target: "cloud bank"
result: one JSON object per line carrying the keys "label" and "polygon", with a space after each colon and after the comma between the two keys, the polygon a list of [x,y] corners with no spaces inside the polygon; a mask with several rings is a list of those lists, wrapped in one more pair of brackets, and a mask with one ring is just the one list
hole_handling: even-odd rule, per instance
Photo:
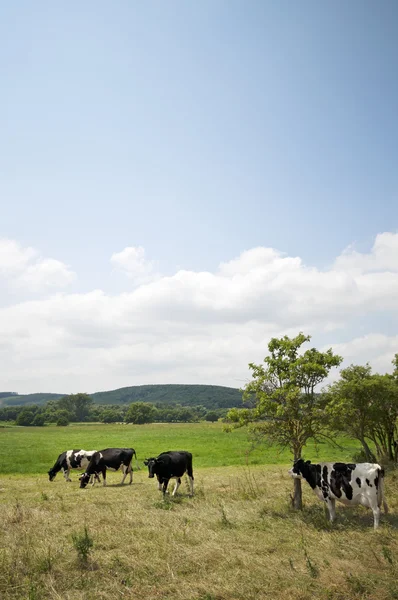
{"label": "cloud bank", "polygon": [[[0,355],[3,367],[0,376],[0,389],[9,389],[20,393],[37,391],[88,392],[146,383],[209,383],[241,387],[249,377],[247,363],[264,359],[270,336],[296,335],[300,330],[312,335],[314,344],[320,347],[332,346],[350,362],[371,362],[375,369],[383,371],[391,370],[391,359],[398,350],[398,332],[394,328],[398,315],[398,234],[386,232],[377,235],[369,253],[359,253],[352,246],[343,251],[327,269],[321,270],[303,263],[300,257],[290,257],[272,248],[260,247],[250,249],[220,265],[214,272],[178,271],[170,277],[156,273],[155,263],[147,259],[143,247],[129,247],[112,255],[109,268],[119,268],[128,276],[126,293],[112,295],[102,290],[94,290],[89,293],[68,293],[62,290],[77,278],[68,266],[54,259],[41,257],[35,249],[24,248],[13,240],[0,240],[0,286],[23,289],[28,298],[0,309]],[[380,324],[387,321],[393,325],[384,332]]]}

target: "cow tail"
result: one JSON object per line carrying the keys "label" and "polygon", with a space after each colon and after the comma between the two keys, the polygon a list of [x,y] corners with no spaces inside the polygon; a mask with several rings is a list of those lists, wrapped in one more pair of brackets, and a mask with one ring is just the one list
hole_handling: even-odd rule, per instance
{"label": "cow tail", "polygon": [[136,462],[136,466],[139,471],[140,469],[140,468],[137,457],[135,449],[132,449],[133,455],[135,458]]}
{"label": "cow tail", "polygon": [[385,475],[384,469],[380,468],[378,471],[379,480],[378,493],[378,505],[380,509],[381,505],[382,503],[383,505],[384,511],[387,515],[388,511],[388,507],[384,494],[384,473]]}

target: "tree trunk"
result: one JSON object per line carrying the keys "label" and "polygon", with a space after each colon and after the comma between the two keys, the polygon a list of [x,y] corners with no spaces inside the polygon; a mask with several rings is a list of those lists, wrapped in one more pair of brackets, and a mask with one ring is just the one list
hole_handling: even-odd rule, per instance
{"label": "tree trunk", "polygon": [[302,510],[302,493],[301,480],[299,479],[294,479],[294,494],[292,500],[293,508],[297,510]]}
{"label": "tree trunk", "polygon": [[[302,510],[302,492],[301,479],[296,479],[296,477],[293,481],[294,485],[292,501],[292,505],[295,510]],[[293,448],[294,460],[295,461],[302,457],[301,456],[302,448],[303,447],[300,446]]]}
{"label": "tree trunk", "polygon": [[369,462],[375,462],[376,460],[376,459],[373,454],[364,438],[363,438],[360,440],[361,442],[365,452],[366,458]]}

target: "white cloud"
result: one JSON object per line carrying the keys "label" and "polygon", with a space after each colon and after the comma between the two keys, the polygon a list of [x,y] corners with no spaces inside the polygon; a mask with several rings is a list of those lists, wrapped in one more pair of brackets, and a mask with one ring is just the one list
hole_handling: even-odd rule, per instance
{"label": "white cloud", "polygon": [[[389,316],[398,323],[398,275],[397,260],[398,234],[380,234],[369,253],[363,255],[349,249],[336,259],[330,269],[322,270],[305,265],[299,257],[289,257],[271,248],[254,248],[221,265],[215,272],[180,271],[169,277],[156,277],[153,263],[146,260],[144,248],[128,248],[112,256],[111,261],[137,281],[146,282],[127,293],[112,296],[98,289],[86,294],[58,294],[0,309],[0,329],[9,345],[0,347],[3,368],[0,374],[0,388],[18,391],[91,391],[144,383],[209,383],[242,386],[249,376],[247,362],[263,360],[270,336],[296,335],[300,330],[313,335],[316,345],[332,346],[350,362],[371,362],[376,370],[391,370],[391,359],[398,350],[398,332],[392,328],[388,337],[377,331],[377,319]],[[48,261],[42,272],[38,265],[47,262],[31,255],[25,261],[16,253],[15,263],[25,265],[18,271],[29,279],[30,267],[36,264],[37,270],[33,276],[36,283],[54,270],[59,274],[62,270]],[[340,342],[349,327],[351,332],[345,343]],[[362,329],[355,331],[354,324],[360,319]]]}
{"label": "white cloud", "polygon": [[14,240],[6,239],[0,239],[0,284],[11,288],[15,291],[46,292],[52,289],[67,287],[75,278],[75,273],[66,265],[60,261],[49,258],[42,258],[36,249],[29,247],[24,248],[19,243]]}
{"label": "white cloud", "polygon": [[111,258],[111,263],[117,268],[122,271],[132,280],[137,284],[141,284],[146,283],[158,277],[158,275],[155,271],[155,263],[146,259],[145,254],[145,249],[141,246],[136,247],[127,247],[119,253],[114,253]]}

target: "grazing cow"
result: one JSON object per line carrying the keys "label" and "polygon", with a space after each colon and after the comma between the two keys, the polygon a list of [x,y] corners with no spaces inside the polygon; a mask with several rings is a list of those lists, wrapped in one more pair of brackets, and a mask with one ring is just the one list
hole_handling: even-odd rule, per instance
{"label": "grazing cow", "polygon": [[149,478],[152,478],[156,475],[158,482],[158,489],[163,491],[163,496],[165,496],[170,479],[177,479],[171,496],[175,495],[181,483],[181,478],[186,471],[189,478],[191,495],[193,495],[193,484],[194,480],[192,466],[192,453],[185,451],[168,451],[160,454],[157,458],[145,459],[144,464],[148,466]]}
{"label": "grazing cow", "polygon": [[69,476],[71,468],[81,470],[87,467],[93,455],[96,451],[94,450],[88,451],[81,449],[79,450],[67,450],[59,455],[52,469],[51,468],[48,472],[50,482],[54,480],[57,473],[62,470],[66,481],[68,482],[72,481]]}
{"label": "grazing cow", "polygon": [[[123,474],[121,484],[123,484],[126,478],[127,474],[130,474],[130,479],[129,484],[132,484],[132,468],[131,464],[133,456],[137,459],[135,450],[128,448],[109,448],[94,453],[86,469],[85,473],[80,476],[80,488],[85,488],[89,482],[91,476],[102,473],[103,477],[103,485],[106,486],[106,471],[109,470],[117,471],[121,467]],[[93,481],[93,486],[95,482]]]}
{"label": "grazing cow", "polygon": [[347,505],[361,504],[372,509],[374,517],[374,529],[379,526],[380,508],[383,503],[385,513],[389,512],[384,496],[384,471],[378,464],[366,463],[322,463],[314,464],[299,458],[288,472],[294,478],[303,478],[307,481],[318,497],[326,503],[328,508],[331,522],[335,520],[335,503],[336,499]]}

